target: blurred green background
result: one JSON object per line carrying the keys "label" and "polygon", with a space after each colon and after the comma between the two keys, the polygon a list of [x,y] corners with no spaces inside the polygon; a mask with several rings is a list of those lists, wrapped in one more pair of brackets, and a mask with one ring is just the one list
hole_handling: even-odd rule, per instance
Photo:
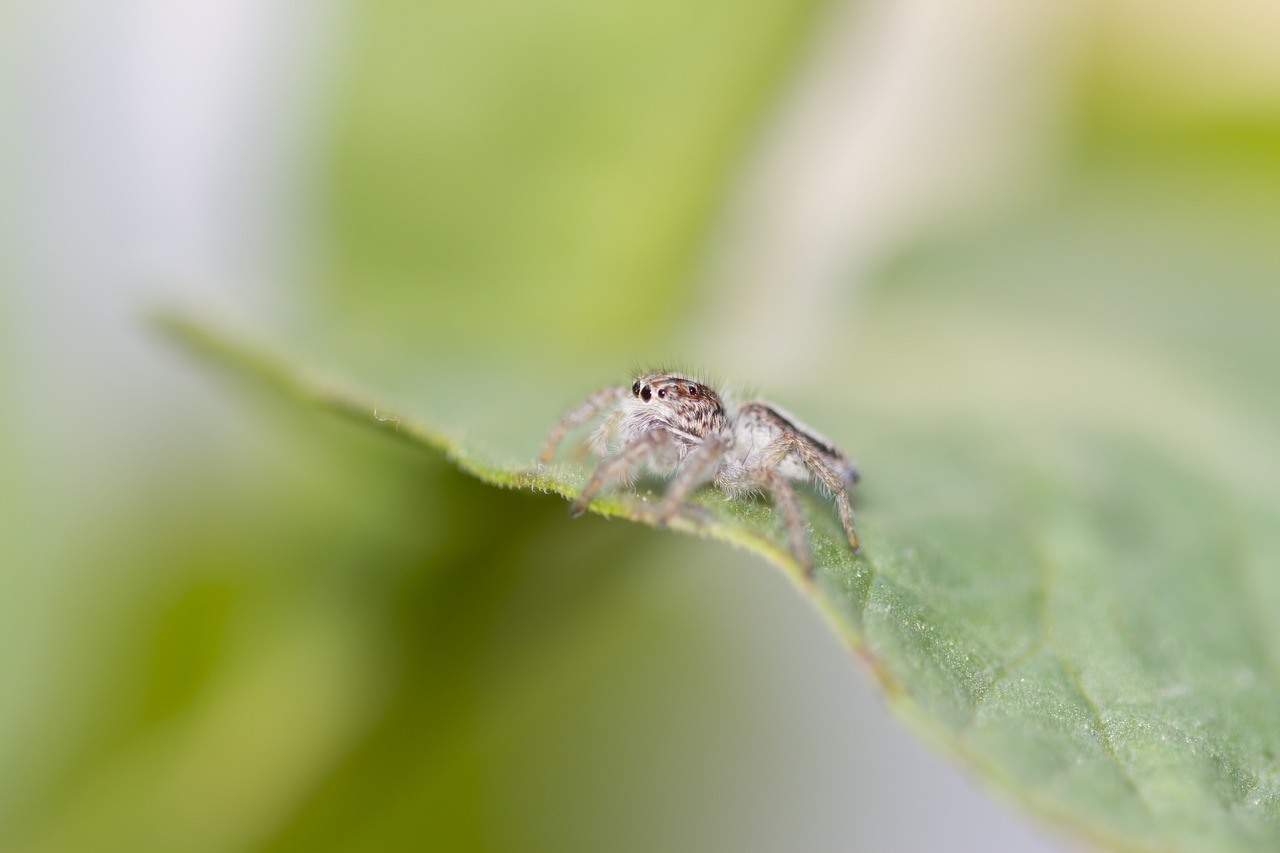
{"label": "blurred green background", "polygon": [[5,413],[0,432],[0,850],[345,850],[960,849],[1058,847],[899,733],[839,644],[762,561],[704,542],[586,518],[571,522],[558,499],[488,489],[415,452],[214,379],[146,330],[145,310],[174,301],[243,328],[376,391],[506,459],[531,460],[547,424],[589,389],[657,361],[693,364],[801,411],[863,462],[867,510],[910,483],[928,498],[930,454],[966,453],[966,434],[1043,453],[1064,425],[1158,443],[1274,507],[1280,195],[1280,14],[1264,3],[894,3],[444,3],[55,2],[0,8],[0,265]]}

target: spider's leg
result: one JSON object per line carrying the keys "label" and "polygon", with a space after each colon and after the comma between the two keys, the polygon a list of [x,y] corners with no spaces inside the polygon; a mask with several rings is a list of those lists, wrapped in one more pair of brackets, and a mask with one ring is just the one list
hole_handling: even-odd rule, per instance
{"label": "spider's leg", "polygon": [[787,531],[793,555],[799,564],[805,577],[810,580],[813,576],[813,563],[811,553],[806,539],[804,519],[795,490],[786,478],[769,469],[760,469],[753,474],[761,486],[771,492]]}
{"label": "spider's leg", "polygon": [[705,437],[701,443],[686,457],[677,474],[667,490],[664,499],[657,512],[657,523],[662,526],[669,522],[690,492],[696,487],[709,480],[725,449],[725,442],[722,437],[713,434]]}
{"label": "spider's leg", "polygon": [[619,453],[600,462],[570,507],[570,513],[575,517],[582,514],[591,500],[600,489],[625,475],[636,464],[648,455],[653,453],[667,437],[665,430],[656,430],[645,434],[624,446]]}
{"label": "spider's leg", "polygon": [[836,502],[841,522],[846,534],[849,545],[855,554],[861,554],[861,548],[854,528],[852,510],[844,480],[839,474],[810,443],[793,433],[788,432],[776,439],[768,450],[766,458],[774,465],[780,464],[787,453],[794,450],[804,463],[832,494]]}
{"label": "spider's leg", "polygon": [[550,461],[560,443],[568,430],[587,421],[604,408],[623,399],[627,390],[621,386],[609,386],[598,390],[567,412],[549,431],[539,455],[539,463],[543,464]]}

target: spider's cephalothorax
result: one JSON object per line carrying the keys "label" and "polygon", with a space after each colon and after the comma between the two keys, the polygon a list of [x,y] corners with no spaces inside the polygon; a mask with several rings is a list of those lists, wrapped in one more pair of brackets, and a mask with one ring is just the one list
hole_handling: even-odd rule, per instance
{"label": "spider's cephalothorax", "polygon": [[539,460],[548,463],[567,431],[607,410],[590,444],[603,457],[572,506],[574,514],[581,513],[594,495],[609,483],[628,480],[636,470],[646,467],[661,475],[676,474],[657,513],[659,522],[669,521],[691,490],[708,480],[733,497],[758,491],[772,494],[787,528],[797,560],[810,573],[812,565],[805,537],[803,518],[792,482],[814,480],[834,497],[851,548],[859,552],[847,489],[860,478],[854,464],[834,445],[781,410],[759,400],[728,407],[714,389],[694,379],[670,372],[655,372],[638,376],[630,387],[612,386],[599,390],[565,414],[549,432]]}
{"label": "spider's cephalothorax", "polygon": [[673,374],[656,373],[641,376],[632,384],[630,394],[616,410],[616,424],[607,421],[601,426],[606,432],[615,426],[618,434],[624,444],[657,430],[665,430],[677,456],[682,459],[708,436],[725,434],[729,428],[724,405],[713,389],[699,382]]}

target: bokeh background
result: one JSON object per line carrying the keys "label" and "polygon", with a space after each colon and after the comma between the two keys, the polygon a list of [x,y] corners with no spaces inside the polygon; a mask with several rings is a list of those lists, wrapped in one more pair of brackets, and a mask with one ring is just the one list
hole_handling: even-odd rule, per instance
{"label": "bokeh background", "polygon": [[148,330],[146,311],[173,303],[248,332],[426,416],[499,457],[529,461],[556,414],[590,389],[652,362],[692,364],[799,410],[862,460],[873,505],[878,454],[910,423],[978,429],[1079,415],[1168,424],[1191,412],[1183,380],[1208,385],[1270,417],[1271,350],[1251,346],[1274,329],[1280,254],[1280,10],[1263,0],[1208,3],[896,0],[856,2],[317,2],[11,0],[0,7],[0,325],[4,408],[0,438],[0,848],[7,850],[762,850],[1065,849],[900,730],[835,639],[782,578],[759,560],[709,543],[566,514],[558,499],[488,489],[415,452],[218,380]]}

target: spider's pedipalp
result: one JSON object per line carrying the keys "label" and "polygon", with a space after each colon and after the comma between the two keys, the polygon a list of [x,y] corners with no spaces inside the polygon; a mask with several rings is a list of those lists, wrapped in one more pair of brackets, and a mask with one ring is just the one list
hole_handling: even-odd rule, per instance
{"label": "spider's pedipalp", "polygon": [[657,520],[660,525],[665,525],[671,519],[690,492],[698,486],[712,479],[714,470],[721,464],[727,448],[725,436],[717,432],[705,437],[699,445],[687,456],[669,487],[657,514]]}

